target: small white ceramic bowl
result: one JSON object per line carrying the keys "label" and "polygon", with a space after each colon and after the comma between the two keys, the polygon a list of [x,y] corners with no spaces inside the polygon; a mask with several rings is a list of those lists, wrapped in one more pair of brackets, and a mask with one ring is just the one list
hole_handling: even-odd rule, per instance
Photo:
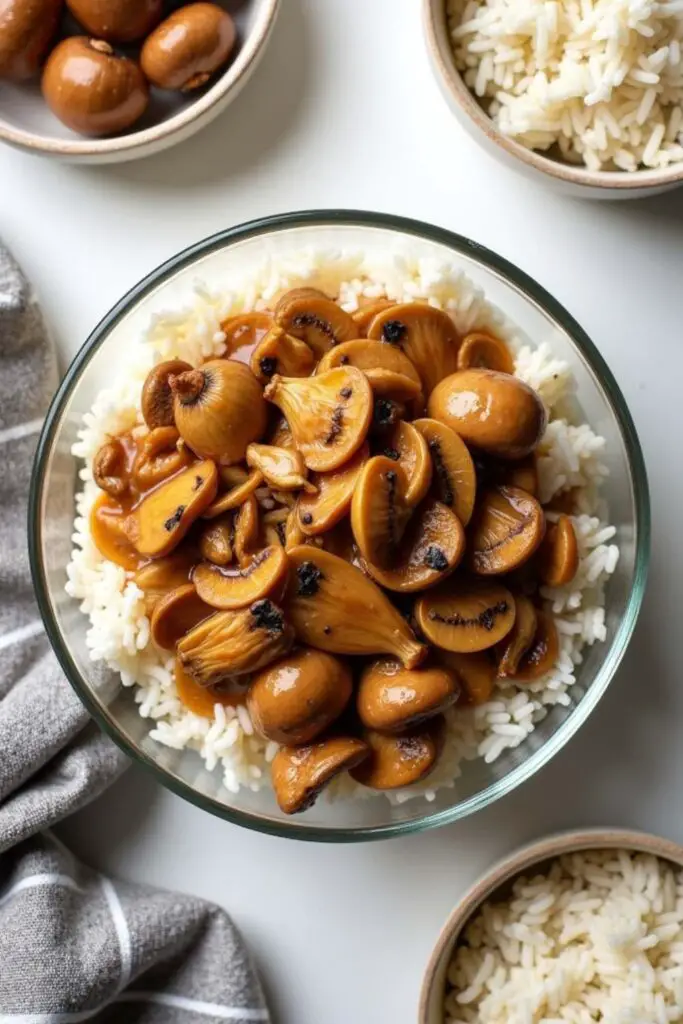
{"label": "small white ceramic bowl", "polygon": [[236,98],[263,56],[280,7],[280,0],[246,0],[234,15],[238,33],[236,50],[225,71],[218,76],[210,87],[197,95],[187,94],[178,104],[178,95],[168,98],[157,91],[139,126],[121,135],[95,139],[81,137],[60,123],[44,103],[39,82],[14,84],[3,82],[0,94],[0,140],[23,150],[72,162],[106,163],[123,162],[156,153],[190,137],[210,122]]}
{"label": "small white ceramic bowl", "polygon": [[670,862],[677,868],[683,868],[683,847],[663,838],[635,831],[605,828],[560,833],[534,842],[522,848],[494,866],[476,882],[455,907],[442,929],[424,975],[418,1013],[418,1024],[444,1024],[444,1005],[447,970],[460,935],[470,920],[490,897],[503,898],[515,878],[524,873],[542,868],[561,855],[591,850],[624,850],[630,853],[648,853]]}
{"label": "small white ceramic bowl", "polygon": [[633,172],[619,171],[592,171],[583,166],[572,165],[527,148],[500,132],[466,85],[456,67],[449,38],[446,8],[446,0],[422,0],[424,25],[429,56],[439,84],[449,106],[463,126],[489,153],[518,172],[556,186],[569,193],[582,198],[617,199],[632,199],[669,191],[683,184],[683,164],[676,164],[664,169],[644,169]]}

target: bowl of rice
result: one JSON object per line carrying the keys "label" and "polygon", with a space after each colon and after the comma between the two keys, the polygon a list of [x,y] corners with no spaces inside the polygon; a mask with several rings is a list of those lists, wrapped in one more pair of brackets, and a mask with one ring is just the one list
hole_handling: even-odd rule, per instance
{"label": "bowl of rice", "polygon": [[588,0],[587,4],[576,0],[422,0],[427,44],[434,71],[448,104],[466,129],[496,157],[520,172],[539,177],[576,195],[591,198],[635,198],[670,190],[683,183],[683,5],[677,0]]}
{"label": "bowl of rice", "polygon": [[532,1021],[624,1024],[635,1021],[662,1024],[680,1020],[683,1014],[683,848],[669,840],[638,832],[613,829],[594,829],[560,834],[530,844],[491,869],[465,894],[444,927],[425,973],[418,1017],[419,1024],[528,1024]]}
{"label": "bowl of rice", "polygon": [[[35,586],[46,629],[66,675],[101,727],[166,786],[214,814],[254,829],[295,838],[323,841],[356,841],[413,832],[451,822],[484,807],[538,771],[581,725],[606,689],[626,649],[642,602],[649,555],[649,501],[642,451],[622,394],[596,347],[564,308],[522,271],[473,242],[428,224],[372,213],[325,211],[275,216],[221,232],[172,258],[128,293],[98,325],[72,363],[51,405],[38,446],[30,505],[29,545]],[[269,775],[279,746],[260,737],[245,706],[212,705],[201,714],[185,705],[175,681],[173,657],[153,644],[144,595],[126,569],[101,555],[89,527],[98,492],[92,473],[92,458],[104,441],[126,429],[144,433],[139,390],[150,369],[160,361],[179,357],[195,365],[225,350],[225,318],[271,308],[283,291],[299,286],[319,288],[351,314],[378,300],[423,301],[448,313],[460,335],[479,330],[497,334],[514,356],[515,374],[538,392],[547,411],[548,425],[536,453],[540,501],[570,504],[579,565],[571,584],[544,589],[541,598],[557,629],[560,650],[550,673],[529,683],[498,680],[488,698],[475,706],[454,705],[445,712],[444,740],[437,766],[423,782],[380,794],[340,775],[310,809],[289,819],[278,810]],[[256,496],[264,509],[272,506],[266,490]]]}

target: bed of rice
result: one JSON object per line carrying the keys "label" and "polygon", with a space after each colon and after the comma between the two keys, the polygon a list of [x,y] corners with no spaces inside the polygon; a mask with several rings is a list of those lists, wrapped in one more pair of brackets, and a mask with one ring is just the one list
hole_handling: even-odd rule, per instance
{"label": "bed of rice", "polygon": [[[338,296],[346,309],[353,312],[363,299],[387,295],[401,302],[420,298],[448,310],[462,334],[477,328],[496,330],[516,355],[517,374],[538,390],[548,408],[550,421],[540,448],[539,473],[543,502],[566,490],[578,488],[577,514],[573,518],[580,549],[580,567],[572,585],[544,592],[554,611],[561,642],[560,660],[550,676],[520,688],[509,682],[499,686],[490,702],[473,709],[456,708],[447,713],[447,740],[438,765],[427,782],[390,796],[399,803],[417,794],[432,800],[437,787],[454,785],[464,761],[480,757],[491,763],[505,750],[520,745],[554,705],[570,705],[571,689],[584,647],[605,639],[605,583],[617,564],[618,552],[598,491],[607,470],[600,460],[605,443],[588,425],[571,423],[573,380],[566,365],[555,358],[545,342],[533,349],[461,271],[433,261],[395,258],[387,265],[369,265],[360,254],[307,253],[290,262],[269,263],[233,293],[210,294],[198,284],[193,307],[156,314],[143,337],[133,339],[119,380],[98,396],[81,429],[72,453],[84,462],[79,474],[84,486],[77,496],[72,559],[68,567],[67,593],[79,601],[91,624],[86,639],[93,661],[103,661],[120,675],[124,686],[133,688],[140,715],[150,720],[151,738],[174,749],[197,749],[209,770],[221,770],[225,787],[235,794],[243,785],[255,790],[269,784],[269,765],[278,747],[255,736],[246,707],[233,709],[215,705],[214,721],[192,714],[178,700],[173,675],[173,657],[153,646],[142,593],[122,568],[102,558],[89,534],[89,514],[98,491],[90,473],[92,458],[107,436],[129,429],[146,431],[139,412],[140,388],[152,363],[177,356],[194,363],[223,350],[222,318],[254,308],[266,308],[280,291],[306,282]],[[343,776],[331,789],[331,796],[376,795]]]}
{"label": "bed of rice", "polygon": [[448,0],[449,23],[456,63],[473,93],[485,102],[487,110],[500,130],[526,147],[543,151],[555,146],[567,161],[584,164],[591,170],[635,170],[641,167],[661,168],[683,160],[683,0]]}
{"label": "bed of rice", "polygon": [[486,903],[468,925],[449,968],[445,1013],[445,1024],[593,1024],[669,1024],[683,1020],[683,882],[679,870],[653,856],[616,850],[572,854],[555,861],[546,874],[516,879],[508,901]]}

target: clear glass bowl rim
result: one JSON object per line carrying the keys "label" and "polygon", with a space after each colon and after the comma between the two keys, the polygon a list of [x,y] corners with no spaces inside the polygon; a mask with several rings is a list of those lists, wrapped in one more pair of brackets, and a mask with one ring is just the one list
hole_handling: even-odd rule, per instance
{"label": "clear glass bowl rim", "polygon": [[[67,679],[98,725],[126,754],[177,795],[231,823],[280,837],[322,842],[358,842],[411,834],[451,823],[484,808],[533,776],[563,747],[585,721],[605,691],[623,657],[635,627],[643,599],[649,563],[651,524],[647,475],[639,439],[622,392],[598,349],[568,311],[531,277],[494,252],[461,235],[418,220],[374,212],[334,209],[302,211],[262,217],[221,231],[185,249],[156,268],[123,296],[95,327],[71,363],[51,403],[37,445],[29,496],[28,523],[28,549],[35,594],[49,640]],[[633,584],[627,607],[599,673],[578,705],[545,744],[509,773],[474,796],[447,809],[410,821],[378,826],[326,828],[273,820],[223,805],[169,773],[126,739],[107,709],[98,704],[74,663],[52,611],[41,555],[41,511],[46,469],[63,408],[96,350],[104,343],[112,327],[142,298],[176,272],[216,250],[259,235],[309,226],[342,226],[380,228],[440,244],[484,266],[557,321],[569,335],[594,374],[618,424],[623,439],[633,487],[635,514],[635,554]]]}

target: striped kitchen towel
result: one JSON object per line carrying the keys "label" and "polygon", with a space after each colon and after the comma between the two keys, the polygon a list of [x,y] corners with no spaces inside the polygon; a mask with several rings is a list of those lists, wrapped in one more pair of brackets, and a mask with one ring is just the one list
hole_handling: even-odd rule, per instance
{"label": "striped kitchen towel", "polygon": [[50,827],[103,792],[128,764],[123,754],[95,728],[61,671],[49,647],[33,597],[28,564],[26,532],[27,499],[34,452],[42,417],[58,380],[55,355],[29,285],[11,257],[0,246],[0,464],[4,468],[0,502],[0,1024],[74,1024],[78,1022],[156,1024],[208,1024],[211,1020],[241,1023],[269,1020],[261,987],[239,933],[224,911],[197,898],[108,879],[78,863],[51,832]]}

